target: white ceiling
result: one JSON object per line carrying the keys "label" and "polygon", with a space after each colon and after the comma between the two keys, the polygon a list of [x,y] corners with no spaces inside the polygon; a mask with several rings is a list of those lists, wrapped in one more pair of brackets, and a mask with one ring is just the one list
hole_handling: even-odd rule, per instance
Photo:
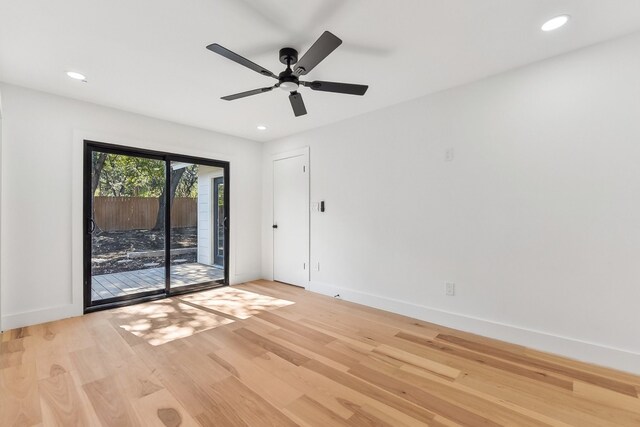
{"label": "white ceiling", "polygon": [[[327,124],[467,82],[594,43],[640,30],[640,0],[627,0],[223,0],[0,0],[0,80],[11,83],[138,113],[257,140],[269,140]],[[345,42],[307,76],[307,80],[325,80],[369,84],[371,89],[362,97],[316,92],[301,88],[309,115],[294,118],[286,93],[279,90],[231,102],[220,100],[220,96],[271,85],[275,82],[204,49],[214,41],[277,73],[284,68],[278,59],[278,48],[289,46],[304,52],[324,30],[330,30]],[[574,17],[567,26],[554,33],[542,33],[539,28],[546,19],[566,12]],[[76,70],[88,76],[88,84],[66,78],[67,70]],[[268,125],[268,131],[256,131],[257,124]]]}

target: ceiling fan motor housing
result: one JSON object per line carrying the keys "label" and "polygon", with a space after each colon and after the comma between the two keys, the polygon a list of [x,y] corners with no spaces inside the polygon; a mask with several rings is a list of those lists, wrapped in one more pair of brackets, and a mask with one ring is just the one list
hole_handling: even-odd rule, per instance
{"label": "ceiling fan motor housing", "polygon": [[293,65],[298,62],[298,51],[292,48],[287,47],[285,48],[281,48],[279,54],[281,64],[282,63],[289,66],[289,65]]}

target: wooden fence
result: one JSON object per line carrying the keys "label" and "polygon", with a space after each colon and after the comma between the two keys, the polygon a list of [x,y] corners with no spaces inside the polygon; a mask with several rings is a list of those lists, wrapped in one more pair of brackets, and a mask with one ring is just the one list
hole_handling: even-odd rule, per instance
{"label": "wooden fence", "polygon": [[[113,231],[139,229],[150,229],[154,227],[157,218],[159,203],[157,198],[133,197],[94,197],[95,218],[96,226],[105,231]],[[195,227],[197,224],[197,198],[175,198],[172,208],[172,228]]]}

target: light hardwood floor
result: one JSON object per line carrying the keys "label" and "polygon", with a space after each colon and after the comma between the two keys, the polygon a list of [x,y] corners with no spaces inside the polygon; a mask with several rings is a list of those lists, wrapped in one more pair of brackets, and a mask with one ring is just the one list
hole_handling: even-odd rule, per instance
{"label": "light hardwood floor", "polygon": [[2,335],[0,362],[0,425],[123,426],[137,425],[170,426],[287,426],[291,425],[328,426],[451,426],[542,425],[565,426],[640,426],[640,377],[569,360],[308,292],[278,283],[260,281],[226,288],[9,331]]}

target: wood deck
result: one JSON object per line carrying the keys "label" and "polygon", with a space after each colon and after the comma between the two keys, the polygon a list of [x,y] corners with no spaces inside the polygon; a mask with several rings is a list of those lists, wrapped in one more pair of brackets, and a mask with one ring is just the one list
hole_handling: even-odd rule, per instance
{"label": "wood deck", "polygon": [[237,286],[221,288],[5,332],[0,339],[0,425],[165,426],[423,426],[570,426],[591,427],[640,425],[640,377],[602,368],[308,292],[301,289],[272,282],[260,281]]}
{"label": "wood deck", "polygon": [[[165,288],[165,267],[152,268],[94,276],[92,278],[92,301],[151,291]],[[224,278],[224,270],[214,267],[197,263],[181,264],[171,266],[171,287],[178,287],[209,282]]]}

